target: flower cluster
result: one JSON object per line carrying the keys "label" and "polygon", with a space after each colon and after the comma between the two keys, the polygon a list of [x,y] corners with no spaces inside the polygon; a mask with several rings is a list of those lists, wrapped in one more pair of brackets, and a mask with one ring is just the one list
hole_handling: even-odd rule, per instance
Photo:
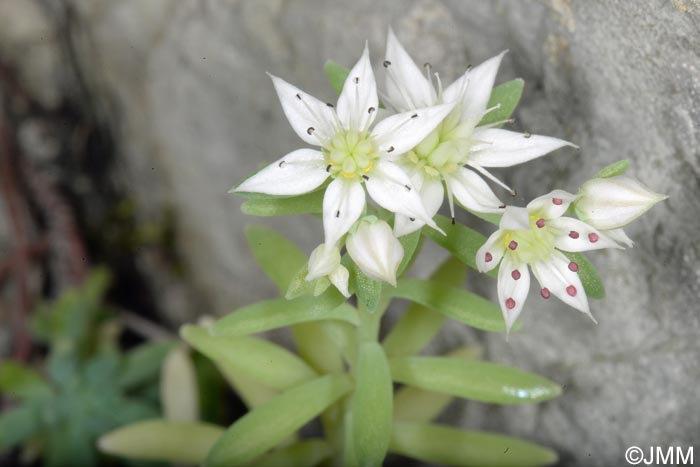
{"label": "flower cluster", "polygon": [[[472,213],[501,215],[499,228],[480,249],[475,262],[483,273],[499,266],[498,295],[508,330],[520,314],[531,284],[528,266],[541,285],[542,297],[553,295],[575,308],[590,315],[587,297],[577,273],[579,265],[563,253],[633,245],[621,228],[663,198],[629,177],[596,178],[583,185],[577,195],[558,190],[532,201],[524,208],[505,205],[491,188],[485,179],[513,192],[487,169],[509,167],[535,159],[572,143],[556,138],[511,131],[500,128],[510,119],[487,118],[499,109],[498,105],[488,107],[503,52],[466,72],[444,90],[439,76],[426,64],[422,73],[390,29],[383,63],[385,83],[382,93],[378,91],[367,48],[348,75],[336,103],[325,103],[275,76],[270,75],[288,121],[301,139],[316,149],[298,149],[277,160],[240,184],[234,191],[283,196],[295,196],[324,189],[322,215],[325,241],[311,253],[306,281],[327,280],[347,297],[350,273],[340,260],[343,247],[365,276],[395,285],[397,271],[405,252],[398,238],[426,227],[444,233],[433,220],[446,196],[454,224],[454,201]],[[372,215],[387,211],[394,215],[393,229],[383,216]],[[368,204],[367,196],[378,207]],[[565,215],[573,212],[579,219]]]}

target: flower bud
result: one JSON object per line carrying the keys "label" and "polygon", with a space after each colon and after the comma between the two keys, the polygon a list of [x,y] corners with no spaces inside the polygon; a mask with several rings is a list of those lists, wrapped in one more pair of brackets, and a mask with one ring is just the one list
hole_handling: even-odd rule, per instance
{"label": "flower bud", "polygon": [[617,229],[631,223],[657,203],[667,198],[667,196],[656,193],[648,189],[638,181],[628,176],[618,176],[607,178],[595,178],[585,183],[579,191],[580,197],[574,204],[575,212],[581,220],[601,230]]}
{"label": "flower bud", "polygon": [[308,273],[305,280],[310,281],[329,275],[333,272],[340,266],[341,258],[339,250],[336,246],[327,247],[325,243],[321,243],[318,247],[314,249],[310,256],[308,264]]}
{"label": "flower bud", "polygon": [[384,281],[396,287],[396,274],[404,253],[402,245],[394,235],[389,224],[381,220],[369,220],[365,218],[359,222],[357,229],[348,237],[346,245],[348,252],[355,263],[362,271],[366,275],[372,279]]}

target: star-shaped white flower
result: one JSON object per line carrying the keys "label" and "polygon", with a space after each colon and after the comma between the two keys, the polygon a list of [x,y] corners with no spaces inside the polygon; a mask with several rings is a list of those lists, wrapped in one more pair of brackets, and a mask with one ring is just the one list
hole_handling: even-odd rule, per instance
{"label": "star-shaped white flower", "polygon": [[587,297],[578,274],[579,265],[566,257],[561,251],[578,252],[607,248],[621,248],[613,239],[591,226],[577,219],[562,216],[577,196],[561,190],[555,190],[550,193],[535,199],[524,208],[510,206],[506,208],[497,231],[491,235],[477,253],[476,261],[479,271],[487,272],[500,265],[498,276],[498,299],[508,331],[521,312],[529,291],[530,280],[529,267],[541,286],[541,296],[546,299],[553,295],[569,305],[591,317]]}
{"label": "star-shaped white flower", "polygon": [[371,127],[377,114],[378,101],[375,79],[366,45],[363,55],[350,71],[336,105],[324,103],[281,79],[271,75],[285,114],[296,133],[307,143],[322,149],[299,149],[274,162],[238,186],[234,191],[263,193],[272,195],[293,196],[313,191],[322,185],[329,177],[333,179],[326,189],[323,202],[323,217],[325,244],[334,246],[364,212],[366,201],[363,183],[372,199],[380,206],[392,212],[416,219],[434,228],[439,229],[425,209],[416,188],[403,170],[389,159],[388,155],[399,155],[411,149],[433,130],[453,108],[453,103],[420,108],[390,116]]}
{"label": "star-shaped white flower", "polygon": [[[561,147],[575,145],[556,138],[514,132],[492,127],[506,122],[500,122],[478,127],[483,117],[494,108],[487,108],[496,75],[505,51],[470,70],[443,91],[439,78],[436,73],[437,91],[430,75],[430,66],[426,64],[427,74],[423,75],[390,29],[386,49],[386,96],[381,96],[384,102],[400,112],[444,102],[457,102],[457,106],[436,130],[418,145],[399,159],[394,157],[407,171],[422,197],[429,216],[435,216],[444,198],[443,180],[445,184],[451,212],[454,219],[454,197],[465,208],[481,213],[502,212],[504,206],[488,185],[476,172],[512,191],[489,172],[485,168],[510,167],[542,156]],[[423,224],[421,219],[412,220],[406,216],[396,215],[395,232],[400,236],[419,229]]]}

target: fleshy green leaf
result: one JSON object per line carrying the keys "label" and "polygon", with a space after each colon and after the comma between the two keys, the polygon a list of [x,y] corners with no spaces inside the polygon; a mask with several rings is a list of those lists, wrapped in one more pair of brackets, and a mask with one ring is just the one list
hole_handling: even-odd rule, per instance
{"label": "fleshy green leaf", "polygon": [[356,375],[356,386],[352,404],[352,439],[354,446],[355,458],[360,466],[377,466],[381,465],[387,451],[391,434],[392,422],[392,405],[393,387],[389,367],[382,346],[376,342],[366,342],[361,345],[358,360]]}
{"label": "fleshy green leaf", "polygon": [[422,229],[423,234],[448,251],[458,259],[472,268],[476,270],[476,264],[475,260],[477,251],[484,243],[486,239],[483,235],[471,229],[460,224],[452,224],[450,219],[441,215],[437,215],[434,220],[446,234],[445,236],[433,229]]}
{"label": "fleshy green leaf", "polygon": [[230,385],[238,394],[249,409],[262,405],[277,395],[280,392],[260,383],[237,368],[231,366],[224,362],[215,362],[216,366]]}
{"label": "fleshy green leaf", "polygon": [[160,398],[163,414],[165,418],[172,421],[195,422],[199,420],[199,393],[194,365],[187,349],[183,346],[179,346],[172,349],[164,361],[161,372],[160,389]]}
{"label": "fleshy green leaf", "polygon": [[[447,316],[475,328],[490,331],[505,332],[505,327],[500,309],[497,305],[473,293],[444,285],[435,281],[429,281],[405,278],[399,281],[396,288],[391,290],[392,296],[406,299],[430,308]],[[517,322],[513,329],[517,328]]]}
{"label": "fleshy green leaf", "polygon": [[536,403],[558,396],[561,392],[561,387],[555,383],[540,376],[517,369],[498,364],[445,357],[404,357],[389,360],[394,381],[431,391],[440,392],[477,401],[502,404]]}
{"label": "fleshy green leaf", "polygon": [[0,362],[0,394],[4,394],[14,398],[31,398],[49,395],[51,392],[50,388],[36,371],[19,363],[11,361]]}
{"label": "fleshy green leaf", "polygon": [[40,414],[36,407],[27,404],[5,410],[0,415],[0,453],[33,436],[40,428]]}
{"label": "fleshy green leaf", "polygon": [[212,424],[202,423],[162,420],[158,419],[140,422],[117,429],[101,437],[98,442],[99,449],[105,453],[132,459],[170,462],[178,464],[199,465],[204,461],[209,451],[224,432],[224,428]]}
{"label": "fleshy green leaf", "polygon": [[409,268],[413,262],[418,251],[420,250],[421,236],[420,230],[419,230],[410,234],[400,237],[399,240],[403,247],[404,251],[404,256],[397,271],[397,277],[401,277],[405,271]]}
{"label": "fleshy green leaf", "polygon": [[339,95],[343,88],[344,83],[349,73],[349,69],[330,60],[328,60],[324,65],[324,69],[329,83],[335,92]]}
{"label": "fleshy green leaf", "polygon": [[588,258],[583,253],[567,252],[563,252],[570,260],[576,262],[579,266],[578,274],[587,296],[594,299],[603,299],[605,296],[605,288],[603,283],[595,268]]}
{"label": "fleshy green leaf", "polygon": [[346,299],[334,289],[330,289],[319,297],[312,297],[304,296],[291,300],[283,299],[266,300],[249,305],[231,313],[217,321],[212,328],[212,334],[220,336],[238,336],[252,334],[304,322],[327,320],[340,320],[355,325],[357,324],[357,311],[351,306],[343,303]]}
{"label": "fleshy green leaf", "polygon": [[594,178],[608,178],[624,174],[628,170],[630,161],[628,159],[624,159],[607,166],[597,173]]}
{"label": "fleshy green leaf", "polygon": [[155,381],[158,376],[164,358],[176,343],[169,341],[161,341],[159,342],[149,343],[140,345],[127,353],[124,360],[119,378],[119,386],[125,389],[130,389],[144,384],[148,382]]}
{"label": "fleshy green leaf", "polygon": [[509,119],[515,108],[520,100],[523,91],[524,83],[523,79],[515,79],[499,85],[493,88],[487,108],[491,108],[500,105],[500,107],[493,110],[484,116],[479,125],[480,126],[494,123]]}
{"label": "fleshy green leaf", "polygon": [[276,449],[264,455],[247,465],[251,467],[294,466],[295,467],[312,467],[331,457],[333,453],[331,446],[324,439],[308,439],[282,448]]}
{"label": "fleshy green leaf", "polygon": [[285,389],[312,379],[317,376],[315,371],[302,360],[294,354],[282,347],[262,339],[247,336],[235,337],[223,337],[210,335],[208,331],[198,326],[186,325],[181,328],[181,336],[192,346],[216,362],[223,362],[263,384],[274,389]]}
{"label": "fleshy green leaf", "polygon": [[269,450],[288,437],[349,391],[352,386],[350,378],[343,374],[325,376],[291,388],[272,399],[265,404],[249,412],[232,425],[213,447],[205,462],[205,467],[227,467],[233,465],[242,465],[254,459]]}
{"label": "fleshy green leaf", "polygon": [[283,216],[307,214],[318,214],[322,213],[322,206],[325,190],[316,190],[316,191],[298,196],[288,197],[248,198],[241,206],[241,211],[248,215],[262,217]]}
{"label": "fleshy green leaf", "polygon": [[[394,413],[393,417],[395,421],[414,422],[427,422],[440,415],[453,398],[451,395],[429,391],[409,386],[404,386],[395,392],[394,401]],[[481,358],[482,350],[480,347],[472,346],[464,346],[447,354],[452,358],[460,358],[472,360]]]}
{"label": "fleshy green leaf", "polygon": [[558,457],[554,451],[519,439],[501,435],[475,431],[462,431],[454,428],[432,424],[416,423],[396,423],[393,430],[390,449],[394,453],[421,460],[432,465],[440,464],[463,467],[535,467],[551,465],[558,461]]}
{"label": "fleshy green leaf", "polygon": [[307,261],[306,255],[292,242],[277,232],[264,226],[250,225],[246,227],[246,235],[251,251],[266,274],[279,289],[280,293],[284,294],[297,271],[305,265]]}
{"label": "fleshy green leaf", "polygon": [[[442,326],[446,318],[444,315],[420,304],[412,303],[384,339],[383,344],[386,354],[391,357],[412,355],[418,352],[434,337]],[[466,277],[466,268],[463,263],[451,256],[431,275],[431,279],[446,286],[461,287]]]}
{"label": "fleshy green leaf", "polygon": [[[326,373],[336,373],[341,372],[344,370],[342,356],[340,350],[329,336],[324,331],[324,322],[309,322],[298,324],[292,327],[292,331],[298,354],[312,367],[321,374]],[[351,309],[356,316],[356,310],[349,305],[342,305]]]}

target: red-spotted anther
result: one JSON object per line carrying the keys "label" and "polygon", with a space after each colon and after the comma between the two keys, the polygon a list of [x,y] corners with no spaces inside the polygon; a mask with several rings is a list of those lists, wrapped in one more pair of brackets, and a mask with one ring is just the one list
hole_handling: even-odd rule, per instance
{"label": "red-spotted anther", "polygon": [[566,289],[567,294],[573,297],[577,295],[577,290],[575,286],[571,285],[569,285]]}
{"label": "red-spotted anther", "polygon": [[598,241],[599,239],[599,235],[593,232],[588,235],[588,238],[591,243],[594,243]]}
{"label": "red-spotted anther", "polygon": [[543,228],[545,225],[545,220],[540,218],[536,222],[536,226],[539,228]]}
{"label": "red-spotted anther", "polygon": [[485,262],[491,262],[493,258],[491,253],[487,252],[485,254]]}
{"label": "red-spotted anther", "polygon": [[547,287],[541,289],[540,294],[542,297],[542,298],[546,299],[550,298],[551,294],[551,293]]}
{"label": "red-spotted anther", "polygon": [[514,250],[518,247],[518,243],[516,241],[512,240],[511,240],[508,246],[509,249]]}
{"label": "red-spotted anther", "polygon": [[514,280],[516,280],[520,279],[521,275],[520,271],[516,269],[512,271],[511,275]]}
{"label": "red-spotted anther", "polygon": [[569,233],[569,237],[573,239],[578,239],[579,237],[579,233],[576,231],[570,231]]}
{"label": "red-spotted anther", "polygon": [[563,200],[560,198],[552,198],[552,203],[555,205],[561,205],[563,204]]}
{"label": "red-spotted anther", "polygon": [[508,298],[505,302],[506,308],[510,310],[511,310],[515,307],[516,303],[514,299],[512,298]]}
{"label": "red-spotted anther", "polygon": [[578,272],[579,268],[579,265],[575,262],[573,261],[569,263],[568,268],[573,272]]}

